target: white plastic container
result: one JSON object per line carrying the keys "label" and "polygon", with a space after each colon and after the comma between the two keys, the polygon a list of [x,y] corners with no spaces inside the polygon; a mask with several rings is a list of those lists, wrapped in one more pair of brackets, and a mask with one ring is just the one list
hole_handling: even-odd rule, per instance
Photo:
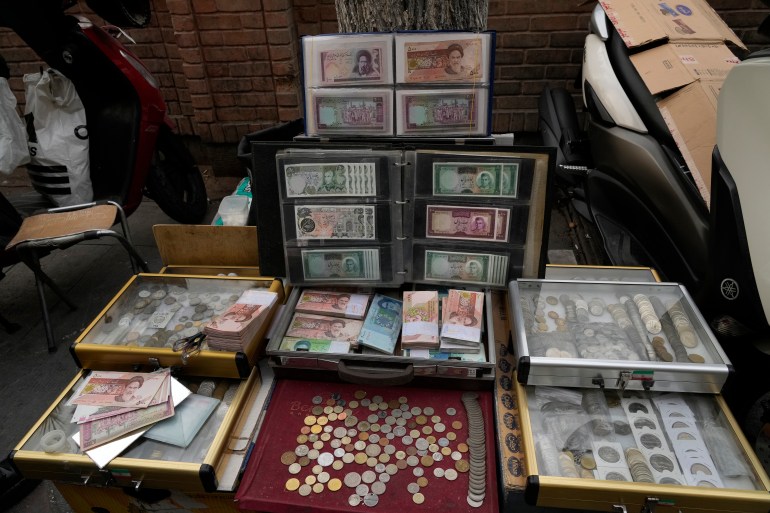
{"label": "white plastic container", "polygon": [[249,198],[241,195],[231,195],[223,198],[220,204],[218,211],[224,225],[233,226],[244,226],[247,221],[249,206]]}

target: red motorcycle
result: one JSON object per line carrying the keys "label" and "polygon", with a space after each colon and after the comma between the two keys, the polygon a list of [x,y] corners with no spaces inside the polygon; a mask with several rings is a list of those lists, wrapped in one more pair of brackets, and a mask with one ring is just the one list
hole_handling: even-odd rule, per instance
{"label": "red motorcycle", "polygon": [[[86,111],[89,139],[90,174],[95,200],[112,199],[121,203],[128,215],[138,207],[144,194],[154,200],[166,214],[181,223],[200,223],[205,216],[208,204],[203,178],[192,156],[177,134],[156,80],[138,58],[115,37],[83,17],[66,14],[65,10],[75,5],[77,1],[45,0],[6,0],[0,6],[0,24],[15,31],[41,59],[73,82]],[[148,23],[150,15],[149,0],[87,0],[86,4],[107,21],[117,26],[143,27]]]}

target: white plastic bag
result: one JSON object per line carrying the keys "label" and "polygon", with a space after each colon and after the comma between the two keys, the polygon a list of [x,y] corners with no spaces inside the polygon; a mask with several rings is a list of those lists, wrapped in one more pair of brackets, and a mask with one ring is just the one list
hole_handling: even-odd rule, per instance
{"label": "white plastic bag", "polygon": [[60,206],[66,206],[93,201],[93,194],[89,171],[89,146],[85,110],[72,82],[55,70],[51,69],[38,73],[24,75],[26,97],[25,118],[28,126],[30,162],[27,167],[34,188]]}
{"label": "white plastic bag", "polygon": [[0,173],[11,174],[16,168],[29,162],[30,158],[25,127],[16,109],[17,105],[16,98],[12,92],[5,78],[0,77]]}

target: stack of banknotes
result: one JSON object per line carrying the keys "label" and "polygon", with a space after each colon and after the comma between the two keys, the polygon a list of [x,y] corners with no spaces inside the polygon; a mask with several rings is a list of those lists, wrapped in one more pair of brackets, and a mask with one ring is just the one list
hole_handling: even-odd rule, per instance
{"label": "stack of banknotes", "polygon": [[401,345],[403,349],[420,348],[435,349],[439,348],[439,300],[437,291],[409,291],[403,293],[403,323]]}
{"label": "stack of banknotes", "polygon": [[401,333],[403,301],[383,295],[375,294],[358,338],[359,344],[386,354],[394,354],[397,342]]}
{"label": "stack of banknotes", "polygon": [[174,404],[171,398],[171,379],[169,369],[165,368],[151,373],[94,371],[88,377],[80,388],[76,390],[68,404],[77,405],[72,421],[79,425],[80,435],[80,448],[85,451],[98,447],[139,429],[150,425],[174,415]]}
{"label": "stack of banknotes", "polygon": [[210,349],[236,352],[244,350],[253,340],[268,317],[268,313],[277,300],[277,293],[261,289],[249,289],[244,291],[240,298],[223,313],[207,324],[202,330],[206,337]]}
{"label": "stack of banknotes", "polygon": [[440,339],[440,350],[446,352],[460,352],[477,353],[482,349],[482,333],[484,293],[475,291],[450,289],[442,310],[442,325]]}
{"label": "stack of banknotes", "polygon": [[301,295],[295,308],[295,312],[279,348],[283,350],[334,353],[346,353],[352,348],[357,347],[359,335],[363,326],[363,321],[371,296],[367,294],[328,290],[304,290]]}

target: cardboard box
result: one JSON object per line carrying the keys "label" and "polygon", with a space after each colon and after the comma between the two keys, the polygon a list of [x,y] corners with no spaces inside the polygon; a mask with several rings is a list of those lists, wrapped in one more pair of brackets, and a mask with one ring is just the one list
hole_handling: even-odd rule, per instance
{"label": "cardboard box", "polygon": [[669,97],[659,101],[658,105],[679,149],[685,160],[706,203],[710,202],[711,168],[711,154],[716,143],[716,101],[721,83],[738,60],[724,43],[729,42],[741,48],[747,48],[705,0],[691,0],[686,3],[661,2],[657,0],[602,0],[600,4],[628,48],[640,50],[629,57],[653,96],[673,92]]}
{"label": "cardboard box", "polygon": [[717,101],[722,81],[697,81],[674,93],[657,104],[667,125],[691,172],[699,191],[707,204],[710,204],[711,172],[711,159],[716,140]]}

